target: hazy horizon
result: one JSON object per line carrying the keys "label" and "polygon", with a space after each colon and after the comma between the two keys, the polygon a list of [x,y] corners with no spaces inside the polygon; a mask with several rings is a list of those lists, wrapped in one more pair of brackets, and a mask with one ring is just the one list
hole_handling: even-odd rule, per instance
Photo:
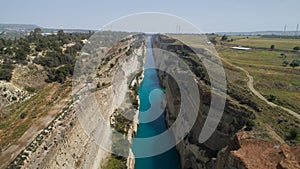
{"label": "hazy horizon", "polygon": [[104,25],[119,18],[136,13],[149,12],[160,12],[178,16],[187,20],[195,25],[204,32],[242,32],[265,31],[283,31],[285,25],[287,25],[287,31],[295,31],[297,23],[300,23],[300,18],[297,17],[298,11],[297,7],[300,5],[300,1],[296,0],[288,0],[283,2],[278,0],[271,1],[261,1],[255,0],[248,2],[235,0],[225,1],[211,0],[213,1],[197,1],[195,0],[187,2],[173,1],[161,1],[155,0],[149,3],[139,1],[119,2],[114,0],[110,1],[99,1],[93,0],[83,1],[69,1],[71,0],[61,1],[56,0],[50,1],[40,1],[34,0],[28,1],[4,0],[0,8],[0,23],[7,24],[35,24],[44,28],[71,29],[81,29],[98,30]]}

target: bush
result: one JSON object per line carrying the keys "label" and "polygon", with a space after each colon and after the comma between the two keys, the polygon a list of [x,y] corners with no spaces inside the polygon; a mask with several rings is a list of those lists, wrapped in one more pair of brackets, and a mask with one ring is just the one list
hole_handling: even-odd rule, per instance
{"label": "bush", "polygon": [[300,47],[298,46],[297,46],[292,49],[295,51],[296,51],[300,50]]}
{"label": "bush", "polygon": [[290,64],[290,66],[294,68],[294,67],[298,67],[300,65],[300,61],[298,60],[293,60]]}
{"label": "bush", "polygon": [[130,48],[127,52],[126,50],[126,56],[128,56],[132,54],[132,52]]}
{"label": "bush", "polygon": [[238,125],[238,121],[236,117],[233,117],[231,124],[234,126]]}
{"label": "bush", "polygon": [[298,137],[300,132],[298,128],[293,128],[289,131],[289,135],[287,137],[288,140],[294,140]]}
{"label": "bush", "polygon": [[27,56],[26,52],[22,49],[19,49],[15,51],[15,57],[17,61],[21,61],[26,60],[26,56]]}
{"label": "bush", "polygon": [[29,92],[30,93],[34,93],[35,92],[35,88],[31,87],[25,87],[25,90]]}
{"label": "bush", "polygon": [[285,61],[281,64],[284,66],[287,66],[289,63],[289,61]]}
{"label": "bush", "polygon": [[245,130],[247,131],[251,131],[255,125],[255,122],[253,120],[249,119],[247,119],[246,122],[246,126]]}
{"label": "bush", "polygon": [[98,82],[97,84],[97,88],[98,90],[101,86],[100,82]]}
{"label": "bush", "polygon": [[123,158],[125,157],[119,157],[115,155],[111,155],[111,156],[108,160],[104,165],[102,168],[105,169],[127,169],[126,163],[126,159]]}
{"label": "bush", "polygon": [[268,101],[273,102],[277,99],[277,97],[273,95],[269,95],[267,99]]}
{"label": "bush", "polygon": [[35,47],[35,49],[38,53],[39,52],[43,51],[43,48],[42,47],[38,45],[38,46]]}
{"label": "bush", "polygon": [[49,70],[48,75],[48,79],[46,79],[46,82],[52,82],[56,81],[60,83],[62,83],[66,80],[67,76],[72,75],[73,75],[74,67],[71,65],[65,65],[67,66],[63,66],[57,69],[53,69]]}
{"label": "bush", "polygon": [[23,119],[25,118],[27,114],[23,112],[22,114],[21,112],[20,118]]}
{"label": "bush", "polygon": [[0,67],[0,80],[3,80],[10,81],[12,77],[12,72],[14,68],[14,67],[10,62],[9,64],[6,60]]}
{"label": "bush", "polygon": [[229,38],[225,35],[223,35],[221,39],[221,41],[227,41],[228,39]]}

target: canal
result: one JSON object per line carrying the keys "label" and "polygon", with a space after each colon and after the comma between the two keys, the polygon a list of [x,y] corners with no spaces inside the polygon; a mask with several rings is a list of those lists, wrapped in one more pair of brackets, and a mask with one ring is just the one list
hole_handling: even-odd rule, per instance
{"label": "canal", "polygon": [[[155,67],[155,62],[152,50],[151,36],[148,36],[148,42],[147,49],[146,62],[144,66],[144,78],[139,88],[140,109],[139,118],[140,123],[138,127],[136,138],[143,138],[152,137],[157,135],[167,130],[167,126],[165,120],[165,116],[161,107],[164,94],[164,89],[160,85],[160,81],[158,77],[157,70],[152,67]],[[135,158],[135,169],[180,169],[180,163],[179,156],[174,146],[173,148],[161,154],[144,158]],[[160,140],[156,140],[153,144],[143,145],[137,145],[133,139],[133,143],[132,147],[133,151],[136,157],[138,151],[148,151],[147,153],[151,154],[151,151],[156,148],[159,144]],[[159,114],[155,120],[152,120],[153,116]]]}

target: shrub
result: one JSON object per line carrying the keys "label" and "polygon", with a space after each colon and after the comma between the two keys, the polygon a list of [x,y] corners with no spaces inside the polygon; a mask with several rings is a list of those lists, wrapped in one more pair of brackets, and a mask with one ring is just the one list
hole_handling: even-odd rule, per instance
{"label": "shrub", "polygon": [[227,41],[228,37],[225,35],[223,35],[221,39],[221,41]]}
{"label": "shrub", "polygon": [[246,126],[245,130],[247,131],[251,131],[255,125],[255,122],[253,120],[249,119],[247,119],[246,122]]}
{"label": "shrub", "polygon": [[297,46],[292,49],[295,51],[296,51],[300,50],[300,47],[298,46]]}
{"label": "shrub", "polygon": [[276,100],[277,99],[276,96],[272,95],[269,95],[267,99],[268,101],[272,102]]}
{"label": "shrub", "polygon": [[97,88],[99,89],[101,86],[100,82],[97,83]]}
{"label": "shrub", "polygon": [[300,65],[300,61],[298,60],[293,60],[290,64],[290,66],[294,68],[294,67],[298,67]]}
{"label": "shrub", "polygon": [[284,66],[287,66],[289,63],[289,61],[285,61],[281,64]]}
{"label": "shrub", "polygon": [[293,129],[290,129],[289,134],[287,137],[288,140],[292,140],[296,139],[299,135],[300,132],[299,129],[295,128],[291,128]]}
{"label": "shrub", "polygon": [[25,90],[29,92],[30,93],[34,93],[35,92],[35,88],[31,87],[25,87]]}
{"label": "shrub", "polygon": [[0,67],[0,80],[4,80],[9,81],[11,80],[13,68],[5,68],[1,67],[3,68]]}
{"label": "shrub", "polygon": [[20,118],[23,119],[25,118],[27,114],[23,112],[22,114],[21,112]]}
{"label": "shrub", "polygon": [[231,124],[234,126],[238,125],[238,121],[236,117],[233,117]]}

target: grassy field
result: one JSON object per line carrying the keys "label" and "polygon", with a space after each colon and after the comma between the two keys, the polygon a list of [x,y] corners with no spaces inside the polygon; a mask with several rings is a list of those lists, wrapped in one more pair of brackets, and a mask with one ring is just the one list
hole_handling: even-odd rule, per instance
{"label": "grassy field", "polygon": [[[271,95],[275,96],[273,102],[293,110],[299,113],[300,107],[300,67],[293,68],[289,66],[282,66],[283,61],[291,61],[296,59],[300,60],[300,52],[285,52],[286,58],[281,58],[281,51],[271,51],[268,49],[254,49],[247,51],[242,51],[230,49],[230,46],[226,45],[232,43],[241,42],[241,45],[268,48],[273,44],[278,47],[285,50],[290,50],[295,46],[300,45],[300,40],[288,39],[269,39],[256,36],[252,36],[247,39],[244,37],[236,36],[231,38],[236,39],[232,42],[227,42],[223,45],[219,42],[216,48],[220,56],[224,58],[231,63],[247,70],[254,78],[254,87],[268,99]],[[255,96],[250,92],[247,86],[247,78],[244,72],[242,72],[228,65],[224,64],[226,74],[228,82],[228,91],[242,96],[256,103],[261,110],[256,113],[255,128],[255,135],[260,138],[267,139],[278,138],[275,140],[285,140],[289,142],[288,135],[293,128],[299,128],[300,121],[281,109],[267,106],[266,103]],[[186,35],[176,35],[181,39],[187,39],[187,41],[192,42],[193,47],[202,47],[203,38],[197,40],[198,36]],[[295,140],[300,141],[299,135]],[[236,100],[241,102],[243,100]]]}
{"label": "grassy field", "polygon": [[257,36],[248,36],[248,40],[245,36],[238,37],[240,36],[235,36],[231,37],[231,36],[227,38],[229,39],[233,39],[233,42],[228,42],[226,43],[231,44],[245,46],[257,47],[264,48],[270,48],[271,45],[275,45],[275,49],[286,50],[294,50],[292,49],[296,46],[300,46],[300,39],[296,39],[274,38],[268,38]]}
{"label": "grassy field", "polygon": [[261,50],[239,51],[231,49],[227,47],[218,47],[217,49],[220,55],[228,60],[232,63],[236,65],[240,66],[246,69],[254,78],[255,84],[255,88],[268,98],[270,95],[274,95],[276,98],[273,102],[286,107],[290,108],[298,113],[300,109],[300,79],[299,81],[300,73],[300,67],[293,68],[289,66],[285,67],[281,65],[283,61],[291,61],[296,59],[300,60],[300,54],[292,52],[287,54],[287,58],[285,59],[279,57],[281,53],[275,51]]}
{"label": "grassy field", "polygon": [[[0,149],[5,149],[5,147],[12,143],[22,136],[38,119],[46,115],[48,111],[52,110],[55,104],[59,101],[65,98],[70,91],[70,87],[67,85],[62,85],[57,83],[53,83],[48,85],[44,88],[40,90],[28,100],[23,103],[13,105],[9,107],[10,113],[6,115],[6,117],[0,120]],[[54,112],[54,116],[58,114],[60,112]],[[21,114],[25,114],[22,119]]]}
{"label": "grassy field", "polygon": [[190,34],[184,35],[173,34],[169,35],[169,36],[175,39],[179,40],[187,45],[194,47],[199,47],[199,48],[204,46],[208,46],[208,40],[206,36],[202,35],[188,35]]}

